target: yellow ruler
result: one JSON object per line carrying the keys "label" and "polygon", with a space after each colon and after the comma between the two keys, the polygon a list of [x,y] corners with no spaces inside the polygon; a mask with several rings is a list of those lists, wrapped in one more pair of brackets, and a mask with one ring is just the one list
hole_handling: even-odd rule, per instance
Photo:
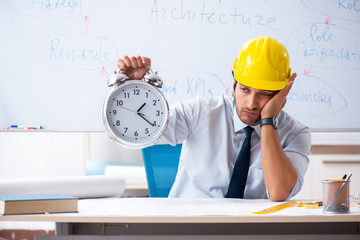
{"label": "yellow ruler", "polygon": [[296,205],[300,203],[301,202],[295,201],[289,201],[289,202],[274,206],[257,212],[251,212],[254,214],[266,214],[276,212],[283,209],[296,206]]}
{"label": "yellow ruler", "polygon": [[323,206],[323,202],[321,201],[316,202],[304,203],[300,202],[297,206],[305,209],[314,209],[320,207],[318,206]]}

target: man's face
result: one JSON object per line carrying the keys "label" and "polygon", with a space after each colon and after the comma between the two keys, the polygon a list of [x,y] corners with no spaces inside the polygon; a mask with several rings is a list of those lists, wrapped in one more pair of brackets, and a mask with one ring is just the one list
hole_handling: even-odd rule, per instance
{"label": "man's face", "polygon": [[278,91],[269,91],[261,90],[245,86],[235,81],[234,84],[235,103],[236,107],[236,111],[241,121],[250,126],[254,126],[260,123],[261,116],[260,114],[262,109],[265,105]]}

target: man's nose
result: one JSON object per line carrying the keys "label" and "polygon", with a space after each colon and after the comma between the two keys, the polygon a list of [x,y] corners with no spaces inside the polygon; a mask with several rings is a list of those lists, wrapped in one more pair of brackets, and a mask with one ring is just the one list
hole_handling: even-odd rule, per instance
{"label": "man's nose", "polygon": [[259,105],[257,96],[255,95],[257,94],[250,94],[248,97],[248,108],[251,109],[256,109],[258,106]]}

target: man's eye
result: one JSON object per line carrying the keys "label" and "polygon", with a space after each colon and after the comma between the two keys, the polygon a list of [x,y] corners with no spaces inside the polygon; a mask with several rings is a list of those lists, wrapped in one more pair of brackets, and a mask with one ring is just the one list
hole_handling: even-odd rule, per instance
{"label": "man's eye", "polygon": [[272,95],[272,94],[264,92],[260,93],[260,96],[265,97],[271,97]]}
{"label": "man's eye", "polygon": [[248,92],[248,89],[246,88],[241,88],[241,91],[244,92]]}

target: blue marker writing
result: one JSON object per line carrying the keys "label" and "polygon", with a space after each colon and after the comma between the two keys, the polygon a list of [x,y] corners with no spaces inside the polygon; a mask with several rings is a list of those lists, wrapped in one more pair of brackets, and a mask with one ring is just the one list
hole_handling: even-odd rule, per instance
{"label": "blue marker writing", "polygon": [[11,125],[10,128],[26,129],[43,129],[43,126],[27,126],[15,125]]}

